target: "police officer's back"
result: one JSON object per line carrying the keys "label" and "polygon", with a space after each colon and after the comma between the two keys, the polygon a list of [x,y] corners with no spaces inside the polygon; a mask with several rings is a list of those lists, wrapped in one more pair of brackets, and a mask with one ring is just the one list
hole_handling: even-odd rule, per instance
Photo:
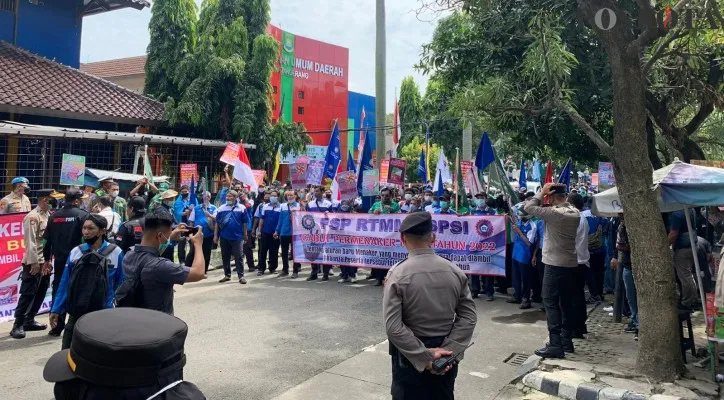
{"label": "police officer's back", "polygon": [[132,247],[140,243],[143,237],[144,220],[146,211],[146,202],[142,197],[137,196],[130,199],[128,202],[127,214],[128,220],[120,226],[116,239],[116,242],[123,252],[126,253]]}
{"label": "police officer's back", "polygon": [[45,261],[51,260],[51,255],[58,259],[66,259],[71,250],[82,242],[82,226],[89,213],[79,207],[83,193],[77,189],[71,188],[66,191],[65,200],[65,205],[60,209],[53,213],[48,223],[45,235],[46,242],[43,250]]}
{"label": "police officer's back", "polygon": [[402,244],[408,249],[409,257],[390,270],[384,290],[383,311],[392,359],[392,369],[393,381],[391,391],[394,399],[454,399],[453,390],[457,367],[453,367],[444,375],[435,375],[429,371],[432,361],[442,356],[457,355],[470,343],[477,319],[475,308],[467,282],[467,278],[457,266],[434,253],[431,246],[435,239],[432,229],[432,216],[428,213],[414,213],[406,217],[400,228]]}

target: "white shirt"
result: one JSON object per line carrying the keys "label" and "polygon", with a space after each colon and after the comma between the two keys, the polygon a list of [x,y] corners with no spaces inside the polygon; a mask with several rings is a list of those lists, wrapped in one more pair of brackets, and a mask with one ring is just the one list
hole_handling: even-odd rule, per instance
{"label": "white shirt", "polygon": [[121,216],[110,207],[106,208],[101,210],[98,214],[102,216],[106,219],[107,223],[107,231],[113,235],[117,235],[121,222]]}
{"label": "white shirt", "polygon": [[579,265],[583,264],[588,265],[590,257],[590,254],[588,248],[588,236],[589,226],[586,217],[581,212],[580,218],[580,222],[577,230],[576,239],[576,248],[578,263]]}

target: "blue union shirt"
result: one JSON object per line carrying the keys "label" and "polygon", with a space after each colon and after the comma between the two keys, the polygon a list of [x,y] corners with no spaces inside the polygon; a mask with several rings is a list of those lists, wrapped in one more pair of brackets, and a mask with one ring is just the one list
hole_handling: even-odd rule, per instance
{"label": "blue union shirt", "polygon": [[219,237],[226,240],[239,241],[243,240],[244,232],[244,227],[243,225],[247,223],[246,208],[242,205],[236,203],[232,206],[225,204],[219,207],[216,212],[216,223],[219,224]]}
{"label": "blue union shirt", "polygon": [[263,206],[261,214],[261,218],[264,222],[262,229],[262,234],[273,234],[275,231],[279,221],[281,209],[279,203],[274,204],[270,203]]}

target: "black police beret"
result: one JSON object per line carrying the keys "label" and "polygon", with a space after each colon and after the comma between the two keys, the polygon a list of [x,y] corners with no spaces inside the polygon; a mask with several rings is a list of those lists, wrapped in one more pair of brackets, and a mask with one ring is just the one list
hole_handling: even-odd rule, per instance
{"label": "black police beret", "polygon": [[432,231],[432,216],[426,212],[416,212],[408,215],[403,221],[400,227],[400,232],[403,233],[415,235],[426,235]]}
{"label": "black police beret", "polygon": [[46,363],[43,373],[44,380],[51,382],[61,382],[76,378],[98,385],[114,387],[139,387],[155,385],[160,377],[181,370],[185,364],[184,344],[188,331],[187,325],[181,320],[168,314],[152,310],[137,308],[114,308],[89,313],[80,318],[75,325],[70,349],[62,350],[54,354]]}
{"label": "black police beret", "polygon": [[54,189],[40,189],[36,191],[36,196],[37,198],[50,197],[54,197],[52,196],[56,193]]}

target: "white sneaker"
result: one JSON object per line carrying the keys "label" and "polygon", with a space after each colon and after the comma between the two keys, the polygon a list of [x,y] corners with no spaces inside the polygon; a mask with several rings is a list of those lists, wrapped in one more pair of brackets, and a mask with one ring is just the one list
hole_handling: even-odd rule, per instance
{"label": "white sneaker", "polygon": [[612,312],[613,310],[613,306],[608,306],[610,307],[605,307],[602,309],[606,312]]}
{"label": "white sneaker", "polygon": [[353,283],[357,283],[357,282],[356,278],[351,278],[350,277],[349,282],[355,284]]}
{"label": "white sneaker", "polygon": [[350,281],[346,278],[342,278],[338,280],[338,283],[345,283]]}

